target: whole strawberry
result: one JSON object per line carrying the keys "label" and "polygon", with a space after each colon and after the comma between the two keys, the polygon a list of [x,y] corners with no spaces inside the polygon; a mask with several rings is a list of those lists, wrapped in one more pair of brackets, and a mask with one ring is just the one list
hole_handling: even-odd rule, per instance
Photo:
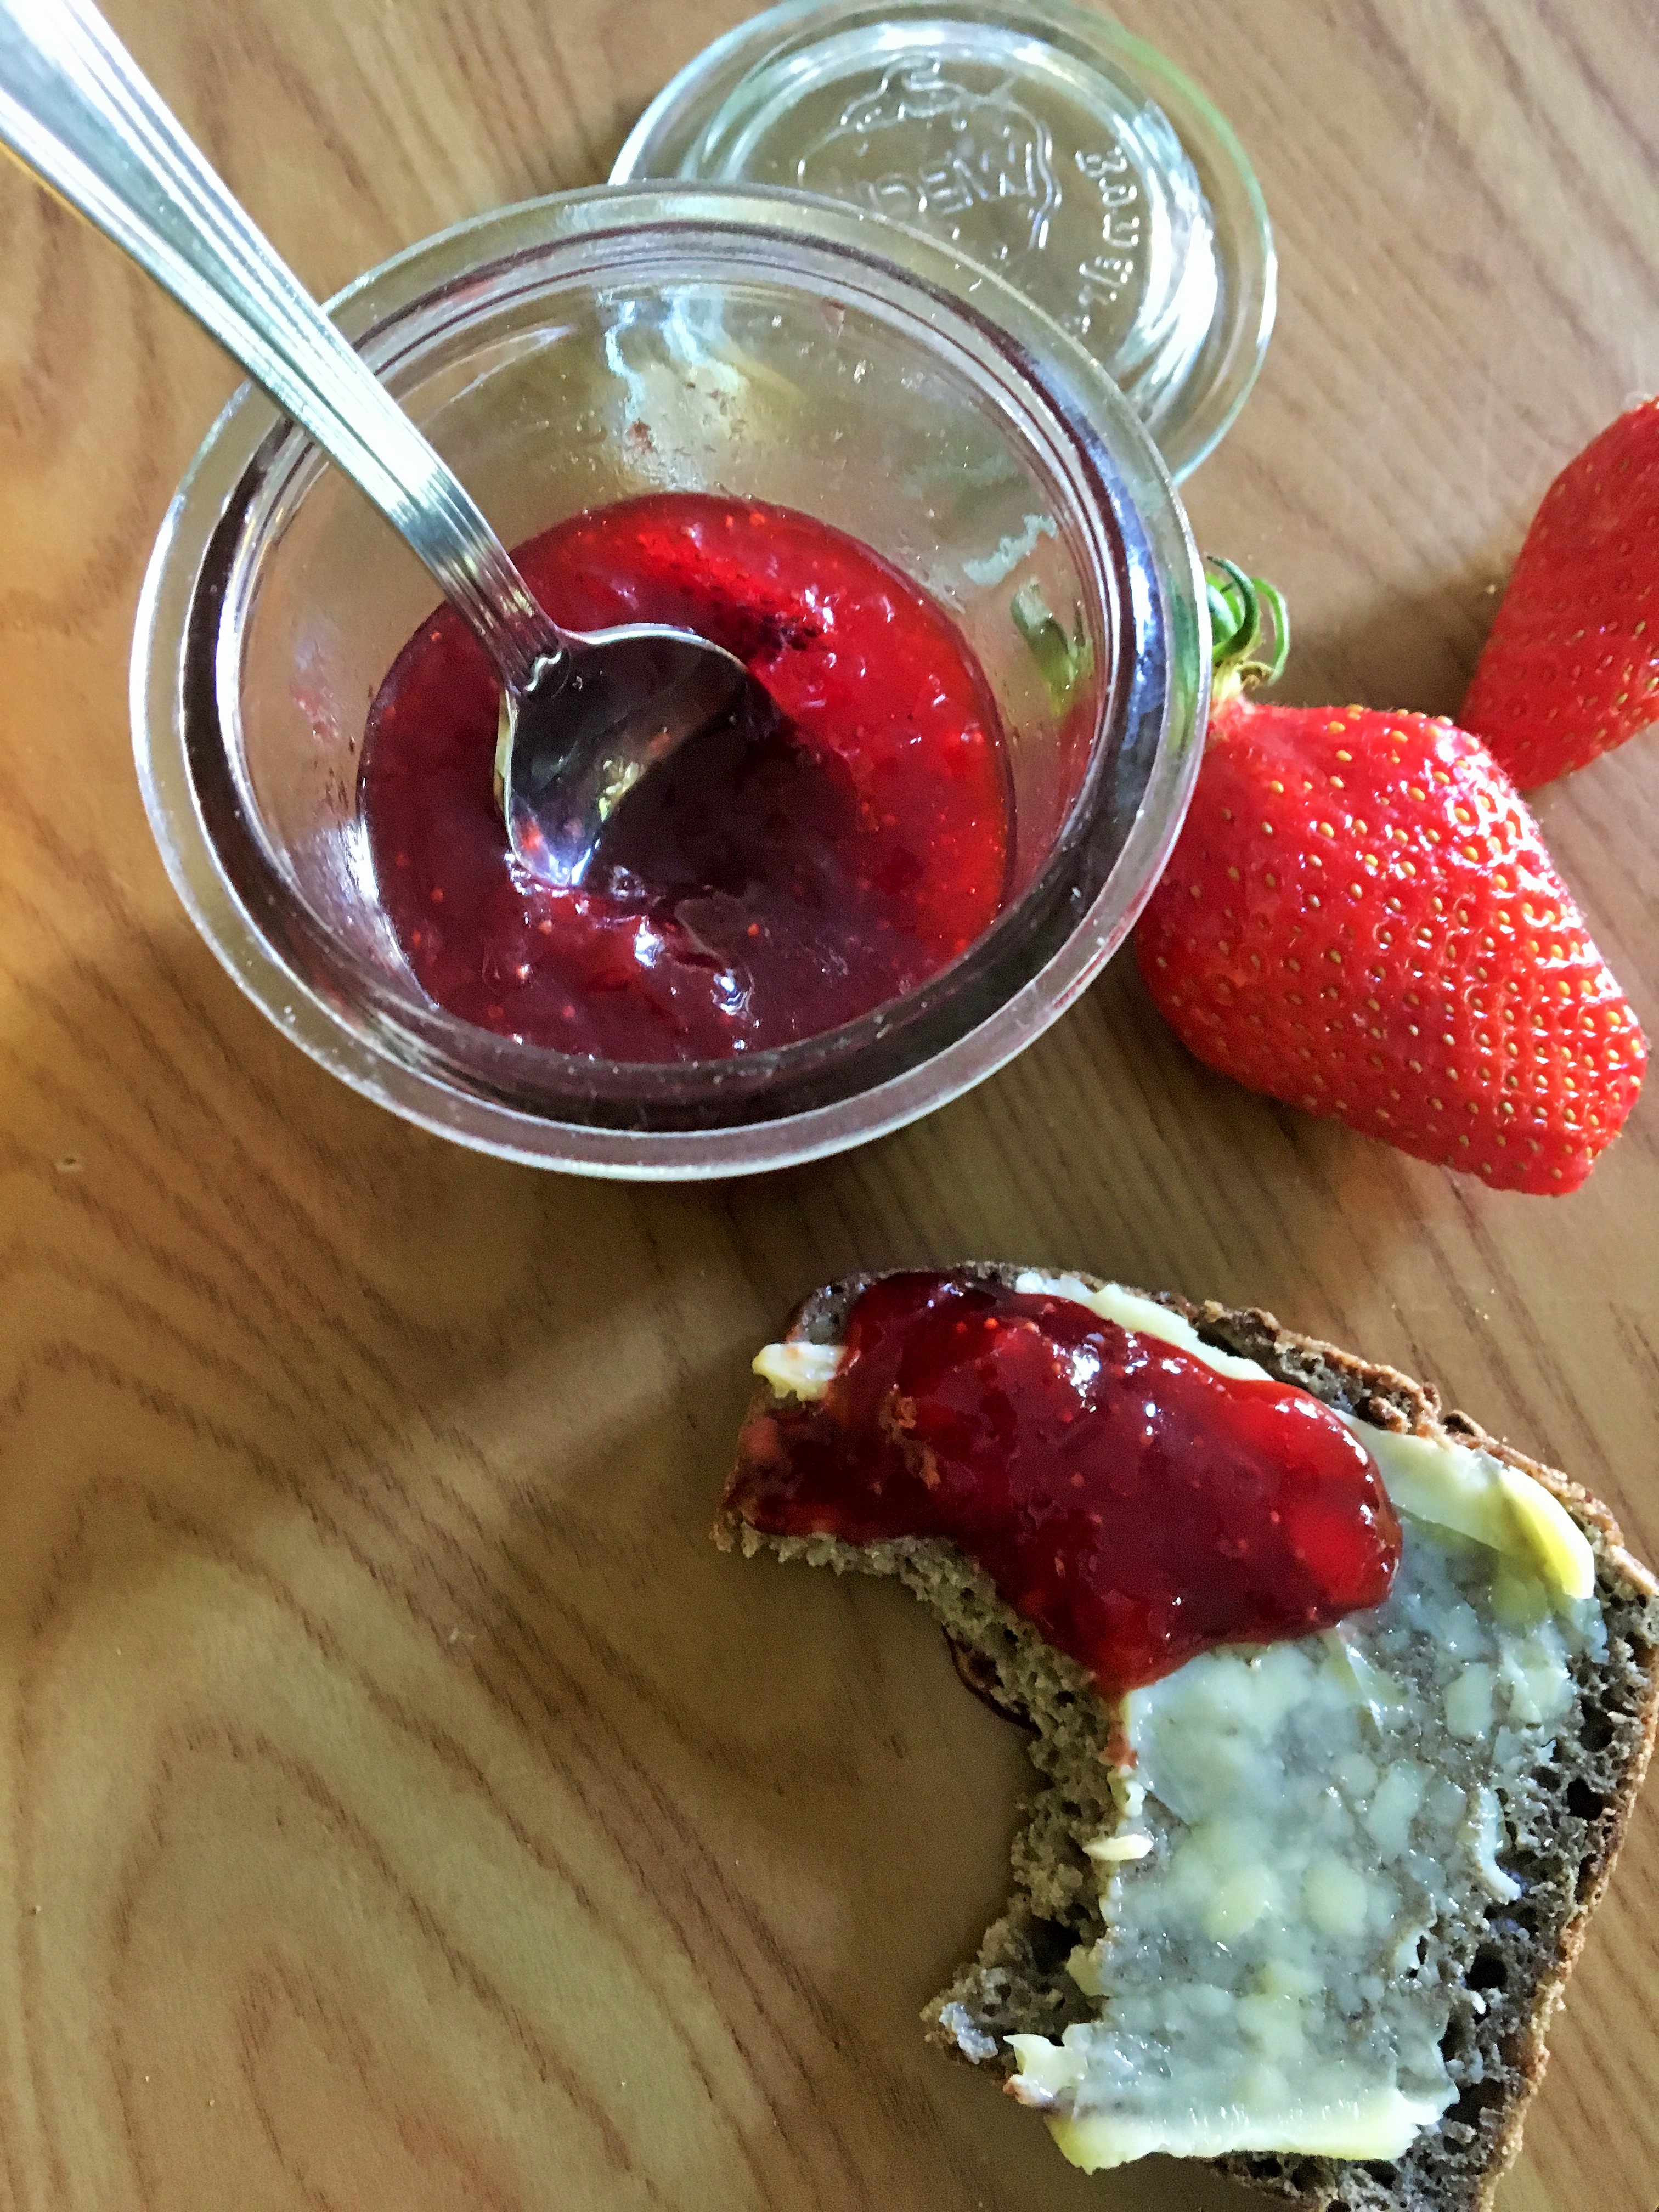
{"label": "whole strawberry", "polygon": [[1292,708],[1252,702],[1224,674],[1194,799],[1173,856],[1137,928],[1139,964],[1158,1008],[1199,1058],[1249,1086],[1382,1139],[1419,1158],[1474,1172],[1495,1187],[1556,1194],[1577,1188],[1631,1111],[1646,1062],[1645,1040],[1515,788],[1479,739],[1443,720],[1360,708]]}
{"label": "whole strawberry", "polygon": [[1659,399],[1632,409],[1601,434],[1555,478],[1534,519],[1462,710],[1462,725],[1485,738],[1495,757],[1524,790],[1582,766],[1659,718]]}

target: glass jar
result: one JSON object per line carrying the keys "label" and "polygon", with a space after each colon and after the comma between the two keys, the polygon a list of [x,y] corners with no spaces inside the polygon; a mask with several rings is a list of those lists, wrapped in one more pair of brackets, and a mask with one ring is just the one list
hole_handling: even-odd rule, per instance
{"label": "glass jar", "polygon": [[568,1055],[486,1033],[447,1014],[421,991],[381,911],[358,804],[359,753],[368,699],[434,598],[430,579],[376,514],[262,395],[245,388],[221,416],[167,513],[142,597],[131,682],[135,744],[147,810],[173,881],[208,944],[255,1003],[322,1064],[366,1095],[438,1133],[507,1158],[593,1173],[678,1178],[747,1172],[829,1153],[898,1127],[981,1080],[1049,1025],[1121,945],[1170,853],[1196,774],[1207,701],[1208,635],[1200,562],[1172,484],[1132,410],[1090,357],[1012,289],[945,247],[848,208],[759,191],[643,186],[567,194],[494,213],[420,245],[362,279],[334,303],[337,320],[513,543],[576,511],[650,490],[706,490],[791,506],[848,530],[908,573],[948,609],[981,660],[1007,732],[1016,804],[1015,889],[1001,916],[962,957],[914,992],[837,1030],[740,1059],[642,1066]]}

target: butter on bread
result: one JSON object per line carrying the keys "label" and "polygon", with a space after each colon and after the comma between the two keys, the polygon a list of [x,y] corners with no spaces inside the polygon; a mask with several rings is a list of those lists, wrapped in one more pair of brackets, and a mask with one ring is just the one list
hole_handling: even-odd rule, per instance
{"label": "butter on bread", "polygon": [[[1414,1438],[1462,1472],[1470,1539],[1507,1545],[1595,1628],[1592,1644],[1553,1644],[1560,1709],[1528,1705],[1525,1669],[1504,1655],[1515,1687],[1499,1686],[1498,1714],[1540,1712],[1548,1752],[1539,1768],[1464,1790],[1461,1892],[1426,1936],[1413,1969],[1444,1992],[1444,2110],[1385,2099],[1320,2134],[1302,2118],[1300,2148],[1252,2142],[1211,2156],[1224,2171],[1302,2205],[1375,2212],[1480,2212],[1518,2147],[1522,2110],[1544,2068],[1544,2033],[1608,1873],[1649,1754],[1659,1701],[1659,1609],[1652,1578],[1626,1551],[1613,1521],[1583,1490],[1496,1441],[1407,1377],[1281,1328],[1270,1315],[1113,1292],[1170,1317],[1170,1332],[1305,1389],[1378,1438],[1378,1462],[1408,1490]],[[1014,1894],[973,1964],[927,2010],[933,2041],[1005,2077],[1013,2094],[1048,2115],[1067,2154],[1091,2165],[1138,2154],[1134,2130],[1115,2123],[1092,2136],[1066,2110],[1100,2026],[1096,1959],[1115,1959],[1102,1904],[1168,1869],[1171,1850],[1194,1841],[1171,1818],[1126,1817],[1124,1770],[1104,1757],[1122,1722],[1085,1674],[1001,1602],[986,1577],[948,1542],[913,1538],[857,1547],[827,1536],[765,1537],[723,1506],[715,1533],[722,1543],[905,1580],[939,1614],[971,1681],[1032,1725],[1031,1755],[1042,1781],[1014,1850]],[[835,1285],[808,1299],[764,1375],[761,1407],[798,1387],[809,1396],[826,1385],[846,1317],[867,1278]],[[1445,1770],[1464,1775],[1500,1669],[1472,1668],[1433,1708],[1468,1733],[1446,1743]],[[1364,1908],[1360,1871],[1318,1863],[1299,1877],[1322,1927]],[[1409,1824],[1425,1797],[1419,1755],[1415,1782],[1379,1772],[1364,1817]],[[1047,1276],[1095,1303],[1109,1288],[1085,1278]],[[1014,1286],[1025,1270],[999,1267],[965,1270]],[[1144,2148],[1179,2148],[1166,2129]],[[1187,2137],[1206,2142],[1202,2114]]]}

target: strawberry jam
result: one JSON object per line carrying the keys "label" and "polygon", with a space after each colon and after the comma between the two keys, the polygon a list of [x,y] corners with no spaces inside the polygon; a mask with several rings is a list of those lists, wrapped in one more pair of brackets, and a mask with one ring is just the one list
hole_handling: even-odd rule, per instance
{"label": "strawberry jam", "polygon": [[939,605],[876,553],[825,524],[774,507],[676,492],[629,501],[560,523],[516,551],[529,585],[556,619],[576,629],[649,620],[693,629],[741,656],[787,718],[777,734],[755,742],[717,728],[644,781],[614,815],[582,888],[556,890],[527,875],[511,857],[491,786],[499,691],[481,650],[454,612],[441,608],[406,646],[372,703],[360,791],[381,902],[418,981],[436,1002],[478,1027],[566,1052],[636,1062],[704,1059],[778,1046],[836,1027],[913,988],[964,951],[1000,911],[1010,866],[1011,804],[1002,736],[988,685],[967,643]]}
{"label": "strawberry jam", "polygon": [[768,1534],[828,1534],[857,1544],[899,1537],[945,1537],[984,1570],[1004,1601],[1115,1694],[1153,1680],[1214,1645],[1301,1637],[1384,1599],[1400,1556],[1400,1528],[1372,1459],[1339,1418],[1305,1391],[1270,1382],[1231,1378],[1158,1338],[1126,1330],[1073,1300],[952,1276],[913,1273],[883,1279],[860,1296],[847,1322],[844,1359],[825,1396],[813,1403],[781,1399],[746,1424],[726,1504],[744,1521]]}

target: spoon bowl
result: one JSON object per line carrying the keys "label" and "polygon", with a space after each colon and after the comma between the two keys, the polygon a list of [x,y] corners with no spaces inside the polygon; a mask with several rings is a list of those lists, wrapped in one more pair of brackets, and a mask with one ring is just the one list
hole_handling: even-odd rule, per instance
{"label": "spoon bowl", "polygon": [[570,654],[539,664],[526,688],[503,690],[495,762],[495,786],[514,854],[530,872],[558,887],[574,887],[583,883],[611,816],[643,777],[687,744],[735,726],[750,744],[775,732],[782,719],[775,702],[737,657],[685,631],[636,624],[573,636]]}

